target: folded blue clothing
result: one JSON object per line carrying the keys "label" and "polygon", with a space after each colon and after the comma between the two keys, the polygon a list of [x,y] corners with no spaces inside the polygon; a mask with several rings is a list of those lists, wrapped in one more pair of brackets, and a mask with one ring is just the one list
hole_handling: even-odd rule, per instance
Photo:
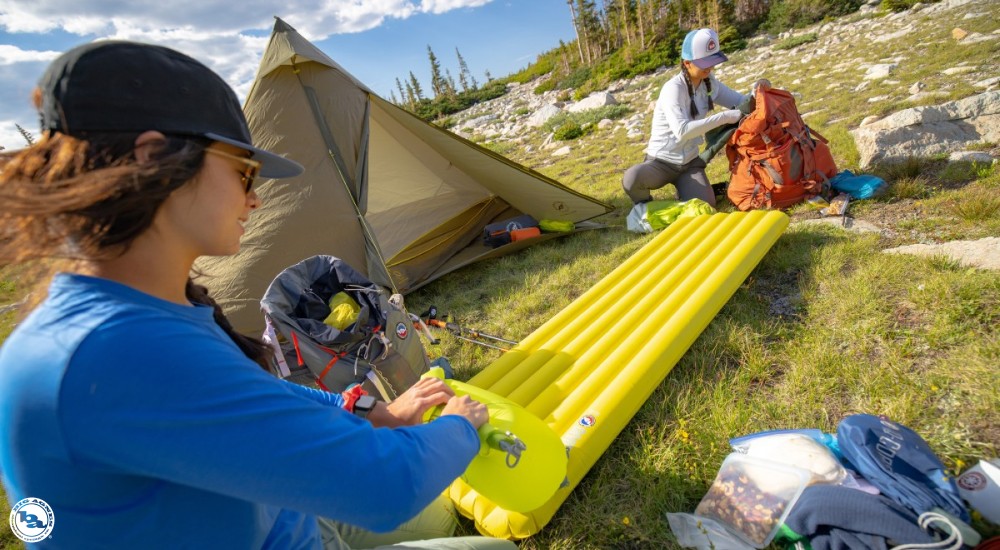
{"label": "folded blue clothing", "polygon": [[915,514],[886,498],[835,485],[813,485],[805,489],[784,521],[784,528],[776,539],[779,544],[808,539],[812,550],[883,550],[899,544],[932,544],[936,539],[919,527]]}
{"label": "folded blue clothing", "polygon": [[849,170],[844,170],[833,177],[830,181],[832,187],[836,191],[849,194],[854,199],[864,199],[879,195],[887,190],[888,184],[882,179],[873,175],[855,175]]}
{"label": "folded blue clothing", "polygon": [[840,449],[852,468],[874,485],[886,496],[919,514],[930,511],[935,507],[941,508],[966,522],[970,521],[969,514],[960,496],[954,479],[946,474],[944,466],[923,439],[910,429],[886,418],[863,414],[847,416],[838,426],[837,439]]}

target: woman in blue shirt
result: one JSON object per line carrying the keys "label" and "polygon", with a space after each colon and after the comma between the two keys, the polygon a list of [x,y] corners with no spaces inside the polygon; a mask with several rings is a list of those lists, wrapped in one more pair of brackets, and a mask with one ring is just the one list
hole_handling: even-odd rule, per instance
{"label": "woman in blue shirt", "polygon": [[[196,60],[166,48],[128,42],[102,41],[75,48],[51,63],[33,96],[41,116],[43,136],[32,147],[0,155],[0,265],[65,258],[44,299],[0,347],[0,472],[11,506],[27,498],[44,500],[52,515],[20,523],[17,534],[51,548],[297,548],[346,547],[335,523],[317,521],[318,515],[372,531],[390,531],[428,506],[466,467],[480,447],[476,429],[489,418],[484,404],[457,397],[441,381],[423,380],[389,405],[378,404],[365,420],[344,409],[341,397],[272,378],[263,368],[267,351],[261,342],[235,333],[207,295],[188,278],[194,261],[201,255],[230,255],[238,252],[244,224],[261,203],[253,189],[254,177],[291,178],[303,171],[299,164],[253,146],[237,97],[222,79]],[[470,537],[462,548],[513,547],[510,542]],[[421,424],[424,411],[443,404],[441,418]],[[446,548],[458,538],[428,544]]]}

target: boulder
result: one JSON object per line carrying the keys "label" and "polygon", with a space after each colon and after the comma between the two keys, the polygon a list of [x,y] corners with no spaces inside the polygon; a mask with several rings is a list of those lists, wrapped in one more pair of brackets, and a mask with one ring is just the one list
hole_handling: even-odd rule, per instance
{"label": "boulder", "polygon": [[963,265],[990,270],[1000,270],[1000,237],[988,237],[973,241],[953,241],[937,244],[920,244],[908,245],[884,250],[883,253],[898,254],[907,254],[927,256],[946,256],[957,261]]}
{"label": "boulder", "polygon": [[551,104],[546,104],[530,116],[525,123],[527,126],[534,127],[539,127],[545,124],[552,117],[562,112],[560,108]]}
{"label": "boulder", "polygon": [[589,96],[567,107],[566,110],[572,112],[580,112],[610,105],[614,105],[618,104],[617,100],[609,92],[595,92]]}
{"label": "boulder", "polygon": [[899,65],[895,63],[889,64],[876,64],[869,67],[863,78],[865,80],[875,80],[888,77]]}
{"label": "boulder", "polygon": [[556,150],[551,155],[555,157],[568,155],[571,151],[571,147],[567,145]]}
{"label": "boulder", "polygon": [[860,155],[859,164],[864,169],[876,162],[891,163],[901,161],[908,157],[923,157],[965,149],[967,144],[983,142],[1000,142],[1000,91],[992,91],[936,106],[917,107],[899,111],[874,122],[851,131]]}
{"label": "boulder", "polygon": [[960,41],[967,37],[969,33],[963,29],[957,27],[952,30],[951,36],[957,41]]}
{"label": "boulder", "polygon": [[992,164],[994,160],[993,156],[988,153],[981,151],[957,151],[949,154],[949,162],[973,162],[981,164]]}

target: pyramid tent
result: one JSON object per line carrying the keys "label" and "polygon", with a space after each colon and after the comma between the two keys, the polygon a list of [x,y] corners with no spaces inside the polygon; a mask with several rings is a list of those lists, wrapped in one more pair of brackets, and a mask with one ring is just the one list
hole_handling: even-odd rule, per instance
{"label": "pyramid tent", "polygon": [[537,243],[551,235],[492,249],[482,244],[482,231],[486,224],[524,214],[540,219],[574,221],[579,229],[598,225],[585,221],[610,211],[611,207],[425,121],[376,95],[282,20],[277,19],[244,109],[256,145],[304,164],[305,174],[295,178],[263,181],[256,188],[265,205],[251,216],[239,255],[200,259],[195,268],[206,276],[201,278],[240,332],[258,333],[263,324],[259,301],[271,281],[282,269],[319,253],[339,257],[371,280],[397,292],[408,292],[460,267]]}

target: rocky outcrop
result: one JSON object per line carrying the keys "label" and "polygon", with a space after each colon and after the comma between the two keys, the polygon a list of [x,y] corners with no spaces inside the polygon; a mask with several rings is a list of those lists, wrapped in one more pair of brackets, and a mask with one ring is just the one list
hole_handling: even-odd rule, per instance
{"label": "rocky outcrop", "polygon": [[595,92],[589,96],[567,107],[567,110],[571,112],[580,112],[610,105],[615,105],[618,103],[612,94],[605,92]]}
{"label": "rocky outcrop", "polygon": [[851,131],[856,143],[860,157],[860,165],[864,168],[876,163],[889,163],[901,161],[908,157],[923,157],[965,149],[969,144],[984,142],[1000,143],[1000,91],[992,91],[936,106],[910,108],[892,114],[884,118]]}

